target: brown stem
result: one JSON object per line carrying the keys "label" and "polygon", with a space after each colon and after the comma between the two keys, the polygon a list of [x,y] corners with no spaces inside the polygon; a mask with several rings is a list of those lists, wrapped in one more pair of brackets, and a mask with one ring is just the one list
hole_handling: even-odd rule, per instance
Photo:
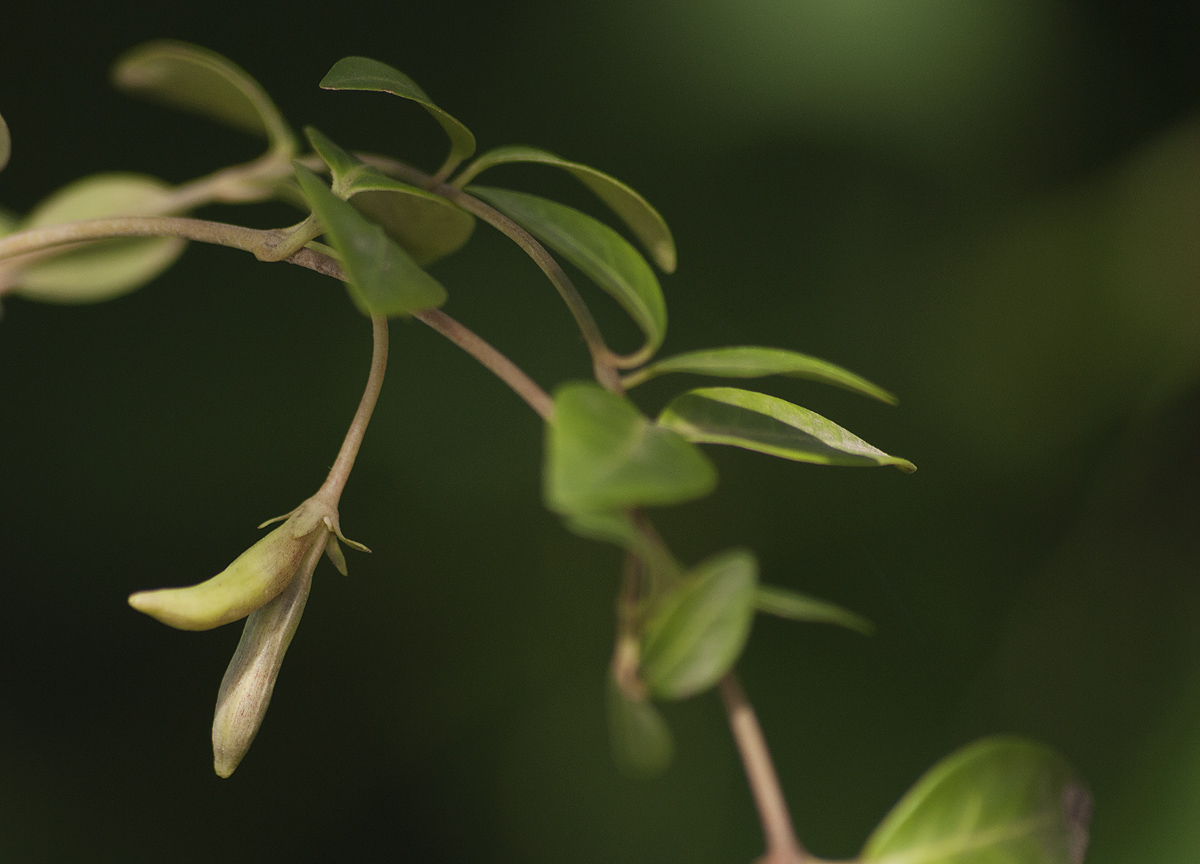
{"label": "brown stem", "polygon": [[805,864],[812,861],[796,837],[789,811],[772,762],[765,738],[754,711],[747,699],[734,672],[729,672],[719,682],[719,691],[726,710],[731,731],[738,748],[759,815],[767,848],[766,854],[759,860],[761,864]]}
{"label": "brown stem", "polygon": [[461,323],[440,310],[432,309],[414,313],[414,317],[431,327],[468,353],[503,381],[544,420],[551,420],[554,408],[552,398],[519,367],[498,350]]}
{"label": "brown stem", "polygon": [[373,333],[373,349],[369,377],[354,417],[345,437],[335,462],[318,494],[328,495],[336,504],[348,480],[380,392],[387,364],[389,334],[387,318],[379,316],[371,318]]}

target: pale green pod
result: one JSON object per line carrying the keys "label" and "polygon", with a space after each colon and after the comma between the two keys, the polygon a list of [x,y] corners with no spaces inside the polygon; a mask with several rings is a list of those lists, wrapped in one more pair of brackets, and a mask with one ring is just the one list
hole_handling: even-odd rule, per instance
{"label": "pale green pod", "polygon": [[310,499],[286,517],[286,521],[243,553],[223,571],[209,580],[194,586],[137,592],[127,600],[133,608],[177,629],[188,630],[207,630],[241,619],[272,601],[295,579],[308,552],[314,547],[323,552],[328,532],[323,520],[336,524],[336,512],[315,499]]}
{"label": "pale green pod", "polygon": [[220,686],[212,730],[215,773],[224,778],[230,776],[248,751],[264,718],[283,659],[293,637],[307,601],[315,567],[325,549],[328,531],[323,527],[316,531],[294,578],[278,596],[248,617],[240,641]]}

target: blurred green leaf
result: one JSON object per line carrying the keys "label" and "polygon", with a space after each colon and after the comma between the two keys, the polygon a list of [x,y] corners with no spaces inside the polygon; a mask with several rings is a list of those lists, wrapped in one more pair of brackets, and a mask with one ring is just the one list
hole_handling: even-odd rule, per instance
{"label": "blurred green leaf", "polygon": [[660,601],[651,614],[643,634],[640,676],[656,698],[682,699],[703,691],[715,684],[735,663],[747,640],[754,614],[758,568],[753,554],[743,549],[734,549],[706,560]]}
{"label": "blurred green leaf", "polygon": [[654,425],[628,401],[588,381],[565,384],[556,390],[554,416],[547,426],[546,463],[544,473],[544,492],[547,506],[561,514],[602,513],[640,505],[669,505],[707,495],[716,485],[716,470],[699,450],[671,431]]}
{"label": "blurred green leaf", "polygon": [[784,349],[749,346],[736,346],[694,351],[660,360],[626,376],[623,382],[627,389],[659,375],[670,373],[688,373],[723,377],[750,378],[772,375],[781,375],[809,379],[841,387],[892,404],[898,402],[894,395],[861,377],[839,366],[811,356]]}
{"label": "blurred green leaf", "polygon": [[368,166],[313,127],[306,127],[305,132],[314,149],[331,169],[334,194],[348,201],[371,221],[377,223],[420,265],[425,266],[461,248],[471,236],[475,223],[474,217],[442,197],[394,179]]}
{"label": "blurred green leaf", "polygon": [[350,56],[337,61],[320,83],[320,88],[332,90],[361,90],[387,92],[416,102],[424,107],[444,129],[451,141],[451,150],[445,162],[437,173],[438,180],[447,177],[462,160],[468,158],[475,152],[476,144],[473,134],[458,120],[433,103],[421,88],[405,74],[384,63],[366,57]]}
{"label": "blurred green leaf", "polygon": [[18,217],[3,208],[0,208],[0,238],[14,232],[17,228],[19,221]]}
{"label": "blurred green leaf", "polygon": [[670,763],[674,749],[671,733],[661,715],[650,701],[629,699],[610,674],[607,686],[607,709],[611,747],[614,759],[621,772],[634,777],[651,777],[662,773]]}
{"label": "blurred green leaf", "polygon": [[8,162],[11,154],[11,140],[8,127],[2,115],[0,115],[0,170],[4,169]]}
{"label": "blurred green leaf", "polygon": [[666,306],[658,280],[642,255],[618,233],[602,223],[572,208],[533,195],[489,187],[470,186],[466,191],[492,204],[576,266],[619,302],[646,335],[648,349],[657,349],[665,335],[667,323]]}
{"label": "blurred green leaf", "polygon": [[891,465],[910,473],[916,469],[912,462],[886,454],[839,426],[809,410],[765,394],[733,388],[700,388],[678,396],[663,410],[658,419],[660,425],[674,430],[691,442],[726,444],[792,460],[817,464],[848,466],[868,466]]}
{"label": "blurred green leaf", "polygon": [[1082,864],[1086,849],[1091,806],[1090,795],[1061,757],[1040,743],[1013,737],[995,737],[974,742],[942,760],[922,777],[884,819],[868,839],[860,859],[865,864]]}
{"label": "blurred green leaf", "polygon": [[804,622],[836,624],[866,635],[873,634],[875,627],[869,620],[830,602],[814,598],[801,593],[775,586],[760,585],[755,592],[755,606],[758,611],[792,620]]}
{"label": "blurred green leaf", "polygon": [[627,511],[620,510],[591,512],[581,511],[564,515],[564,524],[572,533],[585,538],[610,543],[635,552],[643,548],[644,541]]}
{"label": "blurred green leaf", "polygon": [[[151,280],[174,262],[186,246],[185,241],[175,238],[122,238],[81,244],[32,264],[10,279],[17,285],[15,293],[33,300],[62,303],[87,303],[103,301],[130,292]],[[146,175],[112,172],[83,178],[54,193],[36,207],[19,227],[23,230],[50,226],[80,220],[121,215],[159,215],[170,188],[164,181]]]}
{"label": "blurred green leaf", "polygon": [[340,200],[313,172],[296,163],[296,176],[306,200],[319,220],[346,273],[350,295],[358,308],[366,315],[393,317],[439,306],[448,298],[444,288],[412,260],[410,256],[386,235],[381,227],[369,221],[349,204]]}
{"label": "blurred green leaf", "polygon": [[272,150],[289,157],[297,151],[295,137],[277,108],[259,84],[242,69],[221,55],[201,47],[176,40],[157,40],[135,47],[118,59],[112,70],[112,80],[117,87],[165,104],[204,115],[245,131],[267,137]]}
{"label": "blurred green leaf", "polygon": [[664,272],[671,273],[676,269],[676,249],[672,235],[663,217],[638,193],[626,184],[590,166],[566,160],[548,151],[521,145],[513,145],[490,149],[468,166],[454,181],[454,185],[461,187],[487,169],[502,164],[519,162],[544,164],[562,168],[569,172],[589,188],[617,214],[645,247],[653,260]]}

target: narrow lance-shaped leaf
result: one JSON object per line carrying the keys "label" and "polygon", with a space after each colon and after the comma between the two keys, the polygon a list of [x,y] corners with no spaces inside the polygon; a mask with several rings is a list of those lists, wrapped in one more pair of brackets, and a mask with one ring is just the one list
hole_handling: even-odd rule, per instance
{"label": "narrow lance-shaped leaf", "polygon": [[319,220],[346,273],[348,289],[355,304],[365,315],[393,317],[439,306],[446,301],[446,292],[440,284],[414,262],[408,254],[386,235],[381,227],[369,221],[349,204],[340,200],[313,172],[296,163],[296,176],[306,200]]}
{"label": "narrow lance-shaped leaf", "polygon": [[445,179],[463,160],[475,153],[476,143],[473,134],[458,120],[432,102],[423,90],[409,76],[386,64],[366,57],[350,56],[337,61],[320,83],[320,88],[332,90],[360,90],[386,92],[416,102],[426,109],[443,128],[451,141],[451,149],[444,163],[435,175],[437,180]]}
{"label": "narrow lance-shaped leaf", "polygon": [[761,585],[755,591],[755,606],[758,611],[796,621],[839,625],[866,635],[874,633],[874,625],[867,619],[833,603],[777,586]]}
{"label": "narrow lance-shaped leaf", "polygon": [[521,145],[493,148],[472,162],[453,182],[460,188],[487,169],[501,164],[522,162],[543,164],[561,168],[569,172],[590,189],[619,216],[648,251],[652,259],[664,272],[671,273],[676,269],[676,247],[670,231],[664,219],[648,201],[628,185],[588,165],[567,160],[545,150]]}
{"label": "narrow lance-shaped leaf", "polygon": [[648,699],[636,700],[626,695],[610,674],[607,689],[607,710],[612,753],[617,766],[623,773],[636,777],[651,777],[661,773],[670,763],[674,749],[671,733],[660,713]]}
{"label": "narrow lance-shaped leaf", "polygon": [[697,498],[709,493],[716,485],[716,472],[708,458],[676,434],[653,424],[628,401],[588,381],[564,384],[556,391],[554,416],[547,426],[544,490],[547,506],[559,513],[602,512],[637,506],[669,505]]}
{"label": "narrow lance-shaped leaf", "polygon": [[618,233],[606,225],[570,207],[529,194],[488,187],[470,186],[466,191],[489,202],[577,267],[620,303],[646,336],[646,350],[657,350],[665,336],[667,321],[666,305],[657,277],[640,253]]}
{"label": "narrow lance-shaped leaf", "polygon": [[[0,271],[17,271],[0,279],[17,285],[15,292],[30,299],[60,303],[90,303],[110,299],[134,290],[152,279],[172,264],[185,248],[185,240],[166,238],[125,238],[97,241],[77,245],[31,264],[14,261],[0,263]],[[53,194],[35,208],[19,227],[23,230],[50,226],[81,220],[124,215],[161,215],[170,189],[165,182],[145,175],[114,173],[95,175],[78,180]]]}
{"label": "narrow lance-shaped leaf", "polygon": [[112,70],[112,80],[117,87],[175,107],[193,111],[245,131],[267,137],[272,150],[286,157],[294,155],[296,147],[295,137],[278,109],[260,85],[240,67],[213,51],[181,41],[158,40],[135,47],[118,59]]}
{"label": "narrow lance-shaped leaf", "polygon": [[832,363],[804,354],[784,349],[750,346],[737,346],[694,351],[659,360],[626,376],[622,382],[627,389],[659,375],[670,373],[687,373],[722,377],[747,378],[781,375],[808,379],[841,387],[892,404],[898,402],[893,394],[856,374]]}
{"label": "narrow lance-shaped leaf", "polygon": [[2,115],[0,115],[0,170],[4,169],[8,163],[11,153],[11,140],[8,127]]}
{"label": "narrow lance-shaped leaf", "polygon": [[386,176],[349,153],[313,127],[306,127],[305,132],[316,151],[331,169],[334,193],[351,204],[371,221],[379,225],[420,265],[425,266],[461,248],[471,236],[475,223],[474,217],[442,197]]}
{"label": "narrow lance-shaped leaf", "polygon": [[725,444],[797,461],[838,466],[873,466],[892,465],[906,472],[916,471],[915,466],[907,460],[886,454],[824,417],[781,399],[760,393],[733,388],[700,388],[678,396],[659,414],[658,423],[677,432],[691,442]]}
{"label": "narrow lance-shaped leaf", "polygon": [[948,756],[927,772],[905,795],[870,836],[859,859],[866,864],[1082,864],[1086,850],[1092,797],[1064,760],[1044,745],[1011,736],[982,739]]}
{"label": "narrow lance-shaped leaf", "polygon": [[643,634],[640,675],[654,697],[666,699],[682,699],[703,691],[715,684],[735,663],[747,640],[753,618],[758,571],[755,557],[745,549],[734,549],[708,559],[697,567],[653,609]]}

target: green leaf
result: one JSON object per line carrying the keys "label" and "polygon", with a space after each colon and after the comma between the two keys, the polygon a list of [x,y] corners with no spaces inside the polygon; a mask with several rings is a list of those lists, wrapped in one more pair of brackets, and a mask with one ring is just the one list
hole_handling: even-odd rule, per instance
{"label": "green leaf", "polygon": [[544,474],[544,493],[548,508],[563,514],[608,512],[634,506],[675,504],[707,495],[716,486],[716,473],[711,463],[699,450],[669,430],[654,425],[627,400],[589,382],[568,383],[556,390],[554,415],[547,427],[546,464]]}
{"label": "green leaf", "polygon": [[[31,265],[11,279],[17,286],[15,293],[33,300],[62,303],[86,303],[103,301],[129,292],[148,282],[172,264],[182,252],[187,243],[177,238],[122,238],[84,243]],[[53,194],[35,208],[21,225],[21,229],[39,228],[80,220],[120,215],[159,215],[171,188],[161,180],[141,174],[112,173],[94,175],[80,179]]]}
{"label": "green leaf", "polygon": [[532,195],[488,187],[470,186],[466,191],[491,203],[555,251],[562,255],[618,301],[645,334],[648,349],[657,349],[665,335],[667,323],[666,306],[658,280],[641,254],[617,232],[600,222],[570,207]]}
{"label": "green leaf", "polygon": [[346,199],[345,188],[355,175],[366,168],[362,160],[350,154],[313,126],[305,126],[304,131],[305,135],[316,153],[331,170],[333,192],[341,198]]}
{"label": "green leaf", "polygon": [[8,127],[2,115],[0,115],[0,170],[4,169],[8,162],[11,154],[11,140]]}
{"label": "green leaf", "polygon": [[467,167],[454,181],[454,185],[461,187],[482,172],[497,165],[517,162],[545,164],[561,168],[569,172],[590,189],[619,216],[648,251],[652,259],[664,272],[673,273],[676,268],[676,249],[672,235],[663,217],[638,193],[626,184],[590,166],[567,160],[545,150],[521,145],[514,145],[495,148],[486,152]]}
{"label": "green leaf", "polygon": [[314,149],[331,170],[335,195],[349,202],[371,221],[380,225],[420,266],[425,266],[461,248],[471,236],[475,225],[474,217],[442,197],[386,176],[343,149],[311,125],[305,132]]}
{"label": "green leaf", "polygon": [[320,83],[320,88],[332,90],[361,90],[386,92],[416,102],[424,107],[444,129],[451,141],[451,151],[435,177],[439,180],[446,178],[462,160],[468,158],[475,152],[476,146],[475,138],[465,125],[433,103],[421,88],[410,78],[395,68],[370,58],[351,56],[337,61]]}
{"label": "green leaf", "polygon": [[118,59],[111,73],[115,86],[171,106],[192,111],[248,132],[267,137],[272,150],[289,157],[295,153],[296,143],[294,135],[277,108],[259,84],[241,68],[217,53],[189,43],[172,40],[157,40],[135,47]]}
{"label": "green leaf", "polygon": [[663,410],[658,419],[660,425],[674,430],[691,442],[726,444],[792,460],[817,464],[848,466],[869,466],[892,465],[909,474],[917,469],[912,463],[902,458],[890,456],[816,413],[777,398],[760,393],[733,388],[700,388],[678,396]]}
{"label": "green leaf", "polygon": [[643,634],[640,675],[655,698],[672,699],[687,698],[712,686],[733,666],[744,647],[753,620],[758,570],[755,558],[748,550],[734,549],[706,560],[660,601],[652,612]]}
{"label": "green leaf", "polygon": [[758,611],[801,622],[836,624],[866,635],[873,634],[875,627],[869,620],[830,602],[821,600],[795,591],[774,586],[760,585],[755,592],[755,606]]}
{"label": "green leaf", "polygon": [[660,360],[626,377],[624,383],[627,388],[659,375],[670,373],[689,373],[722,377],[751,378],[772,375],[784,375],[813,380],[837,386],[895,405],[896,397],[886,390],[839,366],[811,356],[784,349],[749,346],[737,346],[695,351]]}
{"label": "green leaf", "polygon": [[14,232],[17,228],[19,221],[18,217],[3,208],[0,208],[0,237],[3,237]]}
{"label": "green leaf", "polygon": [[671,761],[674,748],[670,731],[657,709],[647,700],[630,700],[610,674],[607,689],[607,711],[609,723],[610,742],[614,760],[621,771],[630,776],[648,778],[662,773]]}
{"label": "green leaf", "polygon": [[1092,799],[1064,760],[1044,745],[1015,737],[996,737],[976,741],[944,759],[927,772],[899,802],[868,839],[860,859],[867,864],[1083,864]]}
{"label": "green leaf", "polygon": [[306,200],[319,220],[345,271],[349,293],[356,306],[366,315],[393,317],[439,306],[447,299],[445,289],[413,261],[410,256],[385,234],[381,227],[369,221],[349,204],[341,200],[312,172],[297,163],[295,167],[297,179]]}
{"label": "green leaf", "polygon": [[572,533],[585,538],[613,544],[634,552],[645,549],[645,542],[626,510],[592,512],[582,511],[564,515],[564,524]]}

